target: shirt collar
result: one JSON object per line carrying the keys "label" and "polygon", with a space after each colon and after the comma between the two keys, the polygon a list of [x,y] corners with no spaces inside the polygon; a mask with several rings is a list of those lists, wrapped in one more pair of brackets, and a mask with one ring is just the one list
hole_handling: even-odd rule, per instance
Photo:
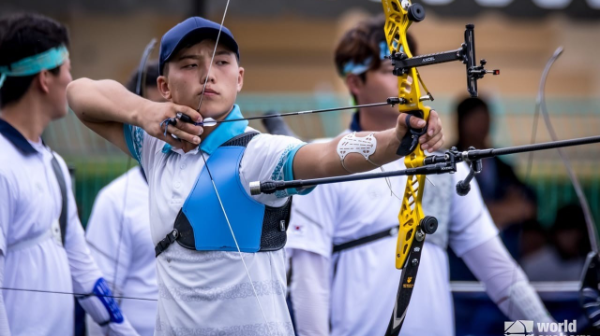
{"label": "shirt collar", "polygon": [[[220,146],[227,141],[236,136],[244,133],[249,123],[247,120],[241,120],[232,122],[219,123],[214,131],[209,134],[207,138],[203,139],[200,146],[200,150],[210,155]],[[237,103],[225,119],[225,120],[236,119],[241,119],[243,116]],[[173,150],[169,144],[164,144],[162,152],[167,153],[172,150]]]}
{"label": "shirt collar", "polygon": [[35,154],[38,152],[34,148],[20,132],[7,122],[0,118],[0,133],[7,139],[19,150],[24,154],[29,155]]}
{"label": "shirt collar", "polygon": [[360,125],[360,116],[358,111],[353,114],[352,120],[350,124],[350,131],[355,132],[361,132],[362,130],[361,126]]}

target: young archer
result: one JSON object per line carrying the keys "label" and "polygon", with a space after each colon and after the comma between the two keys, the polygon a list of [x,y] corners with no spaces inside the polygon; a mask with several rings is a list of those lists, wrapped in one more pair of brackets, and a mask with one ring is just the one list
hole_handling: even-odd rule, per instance
{"label": "young archer", "polygon": [[[407,132],[406,115],[399,115],[393,128],[377,132],[362,132],[341,136],[328,143],[306,144],[289,137],[260,134],[248,127],[248,121],[223,122],[214,127],[205,127],[177,120],[177,113],[182,112],[199,124],[207,117],[220,121],[242,118],[240,107],[234,103],[244,84],[244,68],[239,65],[240,55],[237,43],[229,30],[203,18],[192,17],[176,25],[163,36],[160,47],[158,89],[168,103],[154,103],[130,93],[116,81],[80,79],[70,84],[67,90],[69,105],[85,125],[137,159],[147,175],[150,195],[150,216],[152,239],[156,245],[159,294],[156,334],[190,333],[294,335],[285,301],[285,262],[282,248],[286,241],[285,230],[289,213],[289,196],[311,190],[284,190],[271,195],[250,196],[248,185],[250,181],[305,179],[362,172],[400,158],[396,153],[402,139]],[[419,139],[423,147],[432,151],[441,147],[443,140],[440,120],[434,111],[428,121],[428,133]],[[410,127],[423,128],[427,121],[410,117]],[[361,153],[360,142],[373,146],[369,155]],[[343,140],[348,153],[340,153],[337,148]]]}

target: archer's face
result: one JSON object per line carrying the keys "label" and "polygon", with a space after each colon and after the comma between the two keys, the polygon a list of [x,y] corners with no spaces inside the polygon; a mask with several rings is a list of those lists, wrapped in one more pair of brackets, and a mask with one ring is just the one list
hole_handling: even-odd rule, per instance
{"label": "archer's face", "polygon": [[[390,60],[384,60],[381,64],[380,68],[375,70],[370,70],[366,72],[366,79],[363,83],[362,80],[353,91],[357,98],[357,104],[363,104],[385,102],[388,97],[398,97],[398,78],[392,74],[393,67]],[[389,119],[391,123],[389,127],[393,127],[398,114],[398,107],[384,106],[383,107],[373,108],[366,110],[370,117],[384,119]]]}
{"label": "archer's face", "polygon": [[[202,116],[217,119],[223,119],[232,108],[238,93],[242,88],[243,82],[244,69],[239,66],[235,54],[224,46],[219,45],[216,51],[212,68],[210,64],[216,42],[206,39],[190,47],[180,50],[167,64],[166,75],[159,78],[159,89],[164,97],[177,104],[185,105],[197,110],[202,99],[202,104],[199,112]],[[203,95],[203,87],[206,80],[206,87]]]}
{"label": "archer's face", "polygon": [[72,81],[71,70],[71,64],[69,58],[59,67],[59,71],[58,75],[50,74],[46,77],[48,81],[47,83],[48,93],[47,92],[48,105],[52,107],[52,112],[51,119],[56,119],[64,117],[68,113],[67,102],[67,98],[66,89],[68,84]]}

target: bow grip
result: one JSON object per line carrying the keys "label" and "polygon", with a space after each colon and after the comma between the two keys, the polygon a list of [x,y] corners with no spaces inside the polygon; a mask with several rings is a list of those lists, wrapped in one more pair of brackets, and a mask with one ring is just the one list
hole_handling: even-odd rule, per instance
{"label": "bow grip", "polygon": [[416,149],[419,144],[419,137],[423,135],[427,132],[427,124],[423,129],[418,129],[410,127],[410,120],[412,116],[415,116],[422,119],[424,115],[423,111],[419,110],[413,110],[411,111],[404,111],[407,115],[405,122],[408,128],[408,131],[402,139],[400,145],[397,150],[396,154],[400,156],[406,156],[412,153]]}

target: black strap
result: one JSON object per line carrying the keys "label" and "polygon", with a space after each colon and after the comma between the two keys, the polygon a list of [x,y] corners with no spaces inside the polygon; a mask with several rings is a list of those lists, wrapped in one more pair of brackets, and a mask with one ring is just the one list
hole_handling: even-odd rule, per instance
{"label": "black strap", "polygon": [[64,247],[65,244],[65,238],[67,226],[67,218],[68,212],[67,205],[68,207],[67,191],[66,184],[63,172],[58,161],[53,153],[51,162],[54,173],[59,185],[62,201],[61,212],[59,220],[60,227],[61,233],[61,240]]}
{"label": "black strap", "polygon": [[344,250],[352,248],[369,243],[376,241],[383,238],[396,236],[398,232],[398,225],[387,229],[368,236],[367,236],[354,240],[341,244],[333,246],[333,253],[337,253]]}
{"label": "black strap", "polygon": [[177,229],[175,229],[168,233],[165,238],[160,241],[155,247],[155,257],[157,257],[169,247],[172,243],[176,241],[179,236],[179,233]]}

